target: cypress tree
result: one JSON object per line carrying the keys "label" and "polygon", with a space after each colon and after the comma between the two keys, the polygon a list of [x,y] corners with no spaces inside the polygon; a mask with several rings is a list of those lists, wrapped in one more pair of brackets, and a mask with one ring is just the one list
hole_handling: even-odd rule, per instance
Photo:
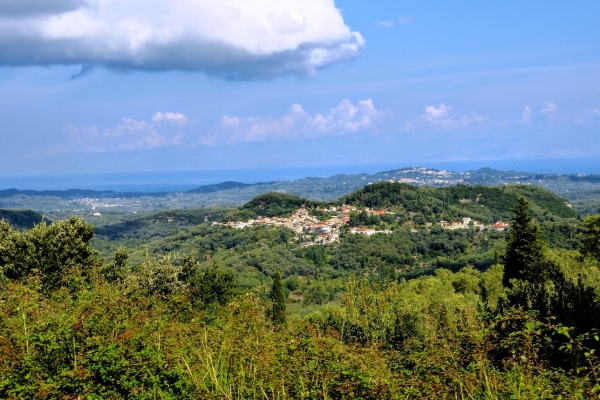
{"label": "cypress tree", "polygon": [[543,254],[545,246],[542,232],[539,226],[534,220],[533,216],[530,211],[530,203],[522,197],[518,200],[517,204],[512,210],[515,214],[511,222],[511,226],[506,238],[507,242],[507,250],[504,260],[504,269],[503,284],[508,287],[511,279],[520,279],[528,281],[536,280],[534,275],[535,265],[543,260]]}
{"label": "cypress tree", "polygon": [[286,318],[286,307],[284,290],[280,273],[279,269],[277,269],[274,277],[271,295],[272,302],[273,302],[272,315],[273,325],[280,325],[285,324]]}

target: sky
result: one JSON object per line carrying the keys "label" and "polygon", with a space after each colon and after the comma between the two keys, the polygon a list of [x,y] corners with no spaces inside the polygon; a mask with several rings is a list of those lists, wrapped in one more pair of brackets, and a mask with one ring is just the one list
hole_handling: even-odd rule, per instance
{"label": "sky", "polygon": [[431,162],[551,159],[600,158],[600,3],[593,1],[460,1],[253,0],[0,0],[0,177],[13,175],[308,167],[389,165],[408,166]]}

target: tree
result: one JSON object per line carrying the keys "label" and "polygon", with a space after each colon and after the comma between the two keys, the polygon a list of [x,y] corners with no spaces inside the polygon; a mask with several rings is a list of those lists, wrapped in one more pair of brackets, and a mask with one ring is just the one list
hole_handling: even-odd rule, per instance
{"label": "tree", "polygon": [[224,305],[234,297],[235,293],[235,279],[234,274],[230,271],[225,271],[221,270],[220,266],[217,262],[213,260],[212,267],[208,267],[204,272],[197,271],[190,281],[192,285],[192,295],[199,307],[206,307],[213,304],[217,304]]}
{"label": "tree", "polygon": [[88,284],[93,271],[102,263],[97,251],[91,249],[91,240],[94,235],[94,227],[84,222],[82,218],[72,217],[62,221],[56,221],[49,225],[44,222],[36,225],[30,230],[23,233],[13,230],[5,223],[0,221],[0,268],[5,276],[10,279],[20,280],[32,275],[39,275],[42,290],[47,293],[62,287],[67,287],[74,291],[83,284]]}
{"label": "tree", "polygon": [[191,281],[196,275],[198,271],[198,264],[196,261],[196,251],[192,250],[187,256],[185,256],[182,262],[181,280],[186,283]]}
{"label": "tree", "polygon": [[533,267],[538,263],[543,260],[544,256],[545,243],[541,229],[535,221],[530,211],[530,203],[521,197],[516,205],[512,210],[515,215],[511,221],[510,229],[507,235],[507,250],[504,259],[504,269],[503,284],[509,287],[511,279],[522,279],[528,281],[533,281],[539,279],[539,274],[535,272],[538,269]]}
{"label": "tree", "polygon": [[600,214],[590,216],[584,219],[583,223],[583,227],[584,231],[583,233],[584,237],[581,252],[584,256],[588,256],[600,261]]}
{"label": "tree", "polygon": [[21,233],[11,228],[9,224],[2,220],[0,222],[0,273],[11,279],[21,279],[25,277],[28,271],[26,262],[32,249],[31,245],[27,241]]}
{"label": "tree", "polygon": [[40,274],[42,287],[45,292],[50,292],[61,287],[68,287],[75,290],[82,282],[81,278],[85,279],[90,276],[92,272],[102,261],[98,256],[98,252],[92,249],[91,240],[94,235],[94,227],[84,222],[82,218],[72,217],[62,221],[56,221],[49,225],[44,222],[40,223],[24,234],[24,238],[28,242],[31,249],[28,255],[24,268],[28,274]]}
{"label": "tree", "polygon": [[129,257],[127,250],[124,246],[120,246],[115,252],[114,261],[103,269],[103,274],[107,282],[112,283],[121,283],[124,281],[127,271],[127,261]]}
{"label": "tree", "polygon": [[177,255],[168,254],[158,259],[147,258],[145,262],[141,265],[141,269],[138,278],[138,282],[140,289],[148,295],[153,296],[151,295],[167,296],[178,292],[187,286],[180,278],[181,274],[181,267],[174,264]]}
{"label": "tree", "polygon": [[274,277],[273,284],[271,292],[271,298],[273,303],[272,314],[272,320],[274,325],[280,325],[285,324],[286,320],[286,307],[284,290],[280,273],[279,269],[277,269]]}

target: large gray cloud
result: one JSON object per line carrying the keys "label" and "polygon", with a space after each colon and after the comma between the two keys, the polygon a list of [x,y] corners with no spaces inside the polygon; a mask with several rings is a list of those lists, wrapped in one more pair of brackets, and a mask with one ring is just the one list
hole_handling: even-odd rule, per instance
{"label": "large gray cloud", "polygon": [[311,75],[321,68],[356,57],[364,43],[362,36],[347,27],[332,0],[246,0],[242,2],[235,0],[130,0],[126,2],[114,0],[88,0],[84,7],[79,1],[47,1],[56,7],[46,6],[46,15],[30,15],[15,5],[22,1],[32,4],[43,1],[23,0],[0,0],[0,8],[12,9],[12,14],[0,14],[0,65],[12,66],[74,64],[122,69],[159,70],[192,70],[233,79],[269,78],[288,74]]}

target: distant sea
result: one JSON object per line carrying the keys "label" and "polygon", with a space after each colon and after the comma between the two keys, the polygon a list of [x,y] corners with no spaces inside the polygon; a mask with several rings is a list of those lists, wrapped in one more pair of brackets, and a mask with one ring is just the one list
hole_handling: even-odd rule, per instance
{"label": "distant sea", "polygon": [[496,169],[538,173],[567,174],[581,173],[586,174],[600,174],[600,158],[573,158],[569,159],[521,160],[463,161],[403,162],[391,164],[321,166],[313,167],[297,167],[185,171],[85,174],[6,176],[0,176],[0,190],[12,188],[23,190],[58,190],[77,189],[110,190],[118,192],[172,192],[189,190],[204,185],[230,181],[249,183],[296,180],[305,177],[327,177],[339,174],[375,173],[387,170],[420,166],[459,172],[489,167]]}

